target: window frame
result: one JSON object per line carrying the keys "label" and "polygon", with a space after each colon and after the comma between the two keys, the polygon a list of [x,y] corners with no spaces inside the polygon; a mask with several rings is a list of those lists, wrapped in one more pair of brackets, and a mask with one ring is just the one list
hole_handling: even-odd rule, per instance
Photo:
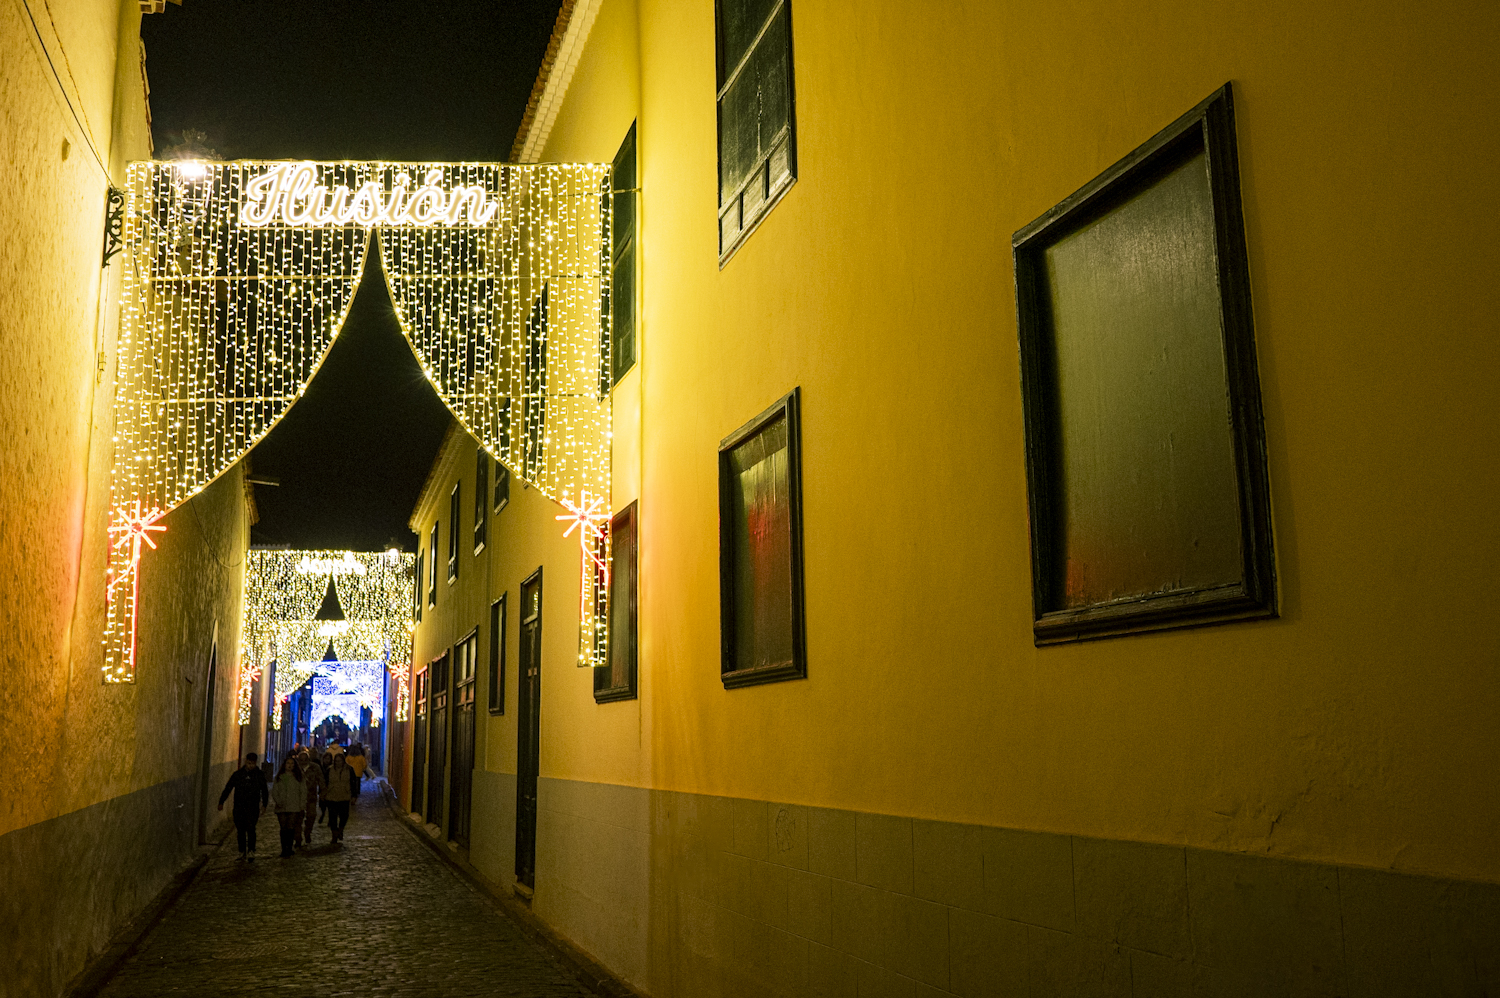
{"label": "window frame", "polygon": [[429,576],[428,595],[428,606],[433,607],[437,606],[438,559],[440,536],[440,520],[435,519],[430,533],[430,551],[431,559],[428,569]]}
{"label": "window frame", "polygon": [[[474,704],[474,695],[477,691],[478,673],[478,649],[480,629],[477,625],[452,645],[452,657],[453,673],[451,683],[454,694],[453,700],[455,708]],[[472,674],[466,681],[460,678],[460,662],[468,660],[472,666]],[[465,695],[470,695],[472,699],[464,700]],[[471,688],[466,691],[464,687]]]}
{"label": "window frame", "polygon": [[[1229,83],[1075,193],[1013,235],[1032,562],[1034,637],[1037,646],[1179,627],[1278,615],[1265,440],[1256,356],[1231,88]],[[1239,523],[1242,579],[1239,583],[1170,590],[1058,609],[1052,606],[1062,566],[1056,541],[1062,492],[1054,466],[1055,405],[1046,250],[1158,182],[1200,145],[1205,158],[1213,220],[1221,331]]]}
{"label": "window frame", "polygon": [[491,489],[495,497],[493,503],[493,513],[498,514],[507,506],[510,500],[510,482],[511,476],[510,469],[501,460],[496,460],[494,480]]}
{"label": "window frame", "polygon": [[474,507],[473,546],[473,554],[477,556],[485,549],[487,542],[489,502],[489,466],[490,460],[488,452],[481,446],[476,449],[476,482]]}
{"label": "window frame", "polygon": [[[614,535],[621,525],[628,524],[633,537],[631,575],[633,583],[629,596],[630,635],[629,646],[630,659],[625,683],[620,686],[601,685],[601,679],[606,683],[613,675],[614,656],[620,647],[614,626],[609,627],[605,666],[594,670],[594,699],[597,704],[638,699],[639,656],[638,627],[638,601],[639,585],[638,564],[639,538],[638,501],[632,501],[611,519],[610,579],[617,579],[619,547],[614,541]],[[615,593],[610,592],[610,605],[615,606]]]}
{"label": "window frame", "polygon": [[419,542],[415,562],[415,595],[414,621],[419,624],[422,620],[423,603],[425,598],[425,574],[426,568],[424,558],[424,552]]}
{"label": "window frame", "polygon": [[[609,251],[609,274],[606,286],[607,299],[605,312],[608,321],[604,336],[608,349],[608,369],[604,373],[606,391],[611,390],[639,362],[637,302],[638,298],[639,164],[637,137],[637,121],[633,120],[611,163],[610,178],[611,206],[611,234]],[[630,363],[621,368],[617,349],[621,339],[616,321],[620,313],[617,303],[616,285],[617,275],[623,272],[629,275],[629,323]],[[621,239],[617,225],[622,197],[631,206],[629,233]],[[629,187],[619,188],[617,176],[628,152],[631,178]]]}
{"label": "window frame", "polygon": [[[716,237],[719,247],[719,269],[723,269],[796,182],[798,178],[797,105],[795,78],[795,47],[790,0],[777,1],[758,30],[757,35],[734,67],[724,66],[723,0],[715,0],[716,112],[717,213]],[[784,140],[788,172],[773,185],[769,178],[769,166],[783,142],[775,143],[750,174],[741,180],[728,200],[723,200],[723,165],[724,101],[731,88],[749,64],[777,17],[785,17],[787,41],[787,81],[788,101],[786,135]],[[764,196],[747,222],[743,212],[745,193],[756,179],[765,180]],[[733,211],[740,219],[734,235],[726,244],[724,236],[725,217]]]}
{"label": "window frame", "polygon": [[459,546],[458,542],[459,534],[458,528],[461,514],[461,482],[455,482],[450,493],[450,525],[447,576],[447,581],[450,586],[455,583],[458,577]]}
{"label": "window frame", "polygon": [[506,632],[507,628],[508,590],[492,603],[490,609],[490,644],[488,660],[488,709],[490,714],[499,716],[505,713]]}
{"label": "window frame", "polygon": [[[721,679],[726,689],[806,678],[805,619],[800,428],[800,387],[798,387],[721,441],[718,452]],[[733,507],[730,499],[732,482],[731,455],[736,448],[764,430],[779,418],[785,418],[787,429],[790,580],[792,657],[787,663],[759,668],[735,669],[735,599],[733,551]]]}

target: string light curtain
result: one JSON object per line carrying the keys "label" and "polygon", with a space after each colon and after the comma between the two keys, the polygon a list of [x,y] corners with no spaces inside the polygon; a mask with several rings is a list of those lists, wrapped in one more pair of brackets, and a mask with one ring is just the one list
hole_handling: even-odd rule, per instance
{"label": "string light curtain", "polygon": [[600,666],[605,662],[610,454],[606,254],[610,206],[607,165],[236,162],[132,163],[127,185],[122,322],[117,368],[104,674],[108,682],[133,682],[139,559],[155,544],[160,519],[239,461],[303,393],[341,328],[373,242],[404,333],[429,380],[460,423],[517,476],[562,505],[569,531],[578,529],[584,573],[580,604],[580,665]]}
{"label": "string light curtain", "polygon": [[[410,664],[411,609],[415,587],[414,554],[254,549],[247,554],[241,660],[240,725],[250,723],[250,686],[275,662],[274,696],[279,705],[314,675],[329,675],[335,664],[320,662],[330,642],[340,663],[379,662],[395,676],[408,677]],[[331,576],[345,620],[332,622],[316,618]],[[380,683],[361,672],[360,687],[366,694]],[[279,726],[279,711],[273,711],[273,724]],[[344,567],[330,573],[329,565]]]}
{"label": "string light curtain", "polygon": [[461,164],[427,168],[412,204],[436,202],[441,191],[482,191],[497,211],[488,227],[394,225],[377,229],[383,271],[397,317],[430,382],[461,424],[490,454],[565,509],[561,516],[579,535],[581,562],[579,665],[599,667],[606,663],[610,498],[611,408],[607,396],[609,363],[607,253],[610,216],[608,165],[495,165]]}

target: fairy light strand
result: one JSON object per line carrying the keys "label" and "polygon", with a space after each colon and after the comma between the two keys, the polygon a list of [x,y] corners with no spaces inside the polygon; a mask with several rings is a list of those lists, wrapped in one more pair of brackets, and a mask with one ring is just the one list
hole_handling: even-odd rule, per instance
{"label": "fairy light strand", "polygon": [[[250,723],[249,687],[275,662],[274,697],[278,705],[316,674],[328,675],[333,666],[320,661],[330,641],[339,663],[378,662],[398,678],[410,675],[410,616],[415,583],[415,556],[409,553],[324,551],[251,550],[246,557],[241,676],[240,725]],[[333,637],[321,633],[324,622],[316,619],[331,577],[348,627]],[[304,564],[341,564],[358,563],[360,570],[328,574],[304,570]],[[367,699],[374,680],[361,680]],[[273,711],[273,726],[279,726],[279,711]]]}

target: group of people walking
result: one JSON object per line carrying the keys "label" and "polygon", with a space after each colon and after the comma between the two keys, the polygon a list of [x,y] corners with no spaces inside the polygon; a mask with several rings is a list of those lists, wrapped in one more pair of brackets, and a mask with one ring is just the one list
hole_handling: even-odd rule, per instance
{"label": "group of people walking", "polygon": [[232,812],[241,860],[255,861],[257,822],[268,806],[273,806],[278,819],[282,859],[293,856],[297,847],[311,846],[314,826],[327,820],[333,845],[342,842],[352,800],[358,797],[366,761],[362,747],[356,744],[346,753],[342,746],[330,746],[317,761],[308,749],[297,744],[285,758],[273,782],[268,782],[255,753],[247,753],[241,767],[229,777],[219,802],[220,812],[232,794],[234,799]]}

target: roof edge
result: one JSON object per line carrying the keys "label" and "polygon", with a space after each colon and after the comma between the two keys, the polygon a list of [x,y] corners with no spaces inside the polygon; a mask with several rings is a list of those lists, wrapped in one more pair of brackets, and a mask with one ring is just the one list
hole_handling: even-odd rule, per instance
{"label": "roof edge", "polygon": [[422,536],[422,531],[419,525],[419,513],[423,510],[446,476],[445,472],[451,462],[450,447],[457,435],[469,436],[458,420],[450,416],[448,426],[442,441],[434,457],[427,476],[413,506],[408,522],[408,528],[418,535],[419,549]]}
{"label": "roof edge", "polygon": [[562,0],[561,8],[511,150],[510,161],[520,163],[537,161],[544,149],[598,12],[601,0]]}

